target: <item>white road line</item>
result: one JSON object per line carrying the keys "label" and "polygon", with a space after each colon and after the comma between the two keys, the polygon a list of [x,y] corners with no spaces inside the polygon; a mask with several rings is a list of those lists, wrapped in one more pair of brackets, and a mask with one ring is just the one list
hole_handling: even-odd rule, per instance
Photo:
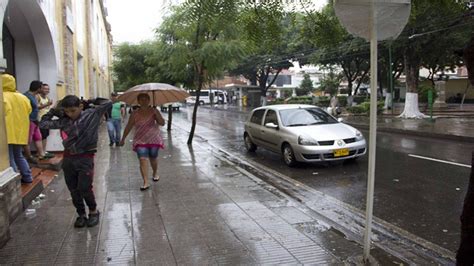
{"label": "white road line", "polygon": [[443,160],[427,157],[416,155],[410,154],[407,156],[422,159],[438,162],[454,165],[469,168],[471,168],[471,166],[469,165],[457,163]]}

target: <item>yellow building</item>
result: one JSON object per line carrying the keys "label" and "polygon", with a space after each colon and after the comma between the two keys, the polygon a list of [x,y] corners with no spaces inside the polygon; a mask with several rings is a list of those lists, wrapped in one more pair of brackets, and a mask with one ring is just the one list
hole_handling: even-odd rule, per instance
{"label": "yellow building", "polygon": [[[110,68],[112,57],[112,38],[110,32],[110,26],[106,18],[107,11],[103,0],[0,0],[0,18],[3,22],[3,29],[0,34],[0,39],[2,43],[0,47],[0,72],[11,74],[16,77],[18,90],[24,92],[28,90],[31,80],[40,80],[50,85],[50,97],[55,101],[70,93],[85,98],[108,97],[113,89]],[[3,93],[0,89],[0,247],[4,237],[8,235],[8,225],[20,210],[18,206],[21,201],[19,197],[20,178],[9,166],[3,107]],[[61,145],[59,139],[55,140],[55,134],[51,135],[52,140],[48,146],[50,150],[59,150]]]}

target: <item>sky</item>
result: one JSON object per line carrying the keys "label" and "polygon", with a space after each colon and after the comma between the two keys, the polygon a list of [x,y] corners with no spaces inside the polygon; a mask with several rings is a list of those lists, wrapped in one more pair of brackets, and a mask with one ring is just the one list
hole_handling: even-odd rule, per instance
{"label": "sky", "polygon": [[125,42],[136,43],[146,40],[152,39],[154,36],[154,29],[158,27],[165,10],[165,0],[135,0],[131,1],[123,0],[108,0],[106,4],[108,13],[107,19],[111,25],[112,29],[112,35],[114,40],[114,44]]}
{"label": "sky", "polygon": [[[136,44],[142,41],[153,39],[154,35],[154,31],[160,24],[169,4],[179,2],[179,0],[135,0],[131,1],[123,0],[107,0],[106,5],[108,13],[107,19],[111,25],[112,29],[112,35],[114,40],[114,44],[118,44],[124,42],[134,43]],[[312,0],[313,4],[318,7],[323,6],[328,0]]]}

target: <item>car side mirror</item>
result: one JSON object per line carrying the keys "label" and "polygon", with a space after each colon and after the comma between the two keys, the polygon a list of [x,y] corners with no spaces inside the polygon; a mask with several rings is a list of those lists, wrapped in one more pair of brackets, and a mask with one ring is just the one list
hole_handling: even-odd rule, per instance
{"label": "car side mirror", "polygon": [[342,123],[344,120],[343,118],[338,118],[337,121]]}
{"label": "car side mirror", "polygon": [[275,124],[271,122],[272,123],[267,123],[266,122],[265,127],[274,129],[278,129],[278,125]]}

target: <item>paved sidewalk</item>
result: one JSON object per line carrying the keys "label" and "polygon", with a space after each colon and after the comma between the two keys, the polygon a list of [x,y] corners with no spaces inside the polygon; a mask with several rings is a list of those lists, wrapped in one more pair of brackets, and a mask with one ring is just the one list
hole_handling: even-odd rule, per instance
{"label": "paved sidewalk", "polygon": [[[473,106],[469,105],[464,107],[463,111],[458,108],[445,109],[433,122],[428,119],[401,119],[391,115],[379,115],[377,123],[379,132],[397,133],[410,135],[439,138],[460,141],[474,142],[474,115]],[[369,129],[369,116],[359,116],[343,115],[344,122],[352,125],[360,129]],[[212,109],[217,110],[246,113],[248,113],[254,108],[250,107],[241,107],[233,105],[215,105]],[[204,108],[212,108],[208,106]],[[455,116],[449,114],[456,114]]]}
{"label": "paved sidewalk", "polygon": [[[138,191],[141,183],[136,155],[130,150],[130,145],[120,148],[108,148],[105,128],[101,128],[100,147],[96,159],[95,190],[99,207],[102,212],[100,227],[78,229],[72,227],[76,216],[62,174],[51,183],[43,193],[47,196],[39,205],[31,206],[35,213],[30,210],[19,216],[10,229],[12,238],[0,252],[0,264],[54,264],[58,265],[95,264],[161,265],[248,264],[341,264],[362,253],[362,248],[307,212],[299,204],[276,189],[244,172],[230,162],[220,158],[207,143],[196,138],[191,149],[186,145],[187,133],[175,128],[168,136],[164,130],[167,149],[160,152],[159,161],[160,182],[152,184],[152,188],[145,192]],[[390,262],[397,261],[379,250],[374,250],[377,256]]]}

